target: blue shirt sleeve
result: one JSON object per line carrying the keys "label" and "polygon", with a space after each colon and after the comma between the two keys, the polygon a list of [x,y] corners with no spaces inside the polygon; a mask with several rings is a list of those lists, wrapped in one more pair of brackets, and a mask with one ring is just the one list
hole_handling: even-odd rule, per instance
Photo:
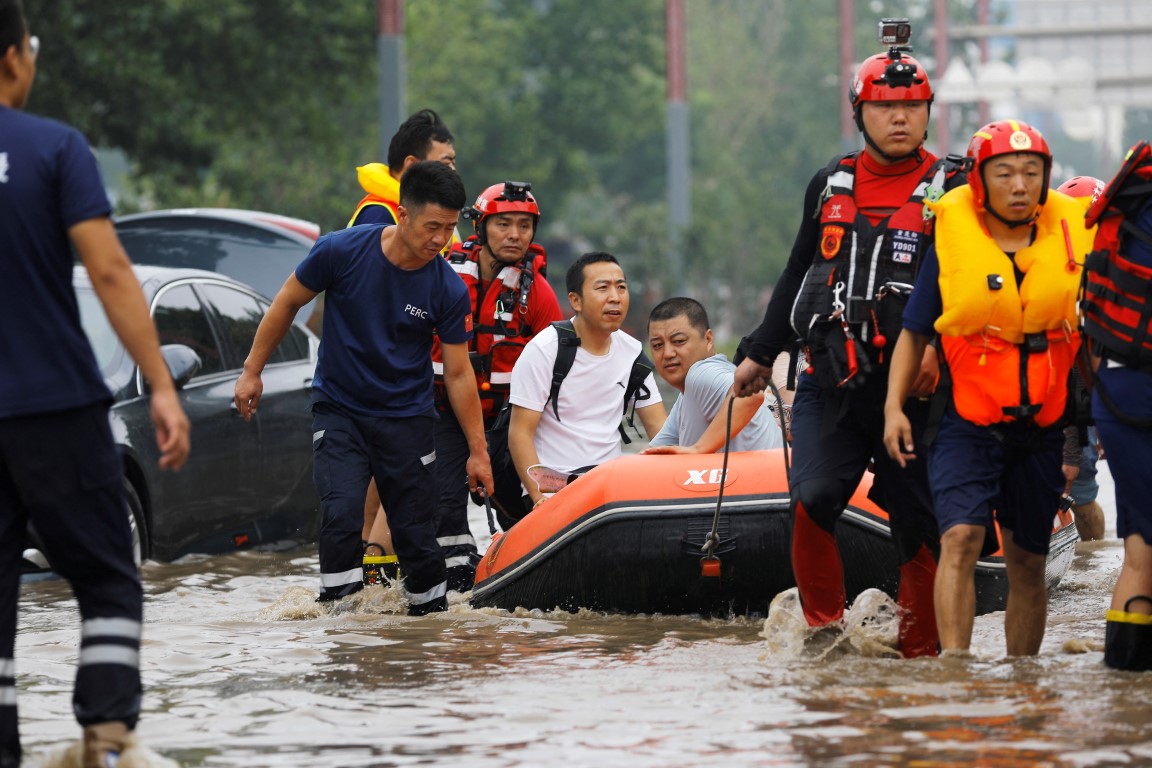
{"label": "blue shirt sleeve", "polygon": [[317,292],[323,291],[331,284],[332,276],[332,265],[330,244],[332,232],[319,238],[306,256],[297,267],[295,271],[296,278],[304,287]]}
{"label": "blue shirt sleeve", "polygon": [[939,264],[934,245],[930,245],[927,250],[915,283],[914,289],[905,308],[903,316],[903,327],[912,332],[927,336],[934,336],[936,332],[934,326],[936,320],[943,314],[942,299],[939,284]]}
{"label": "blue shirt sleeve", "polygon": [[66,228],[70,228],[75,224],[95,218],[110,217],[111,208],[94,154],[81,133],[69,128],[65,134],[62,149],[62,161],[59,166],[61,175],[59,200],[62,219]]}
{"label": "blue shirt sleeve", "polygon": [[[1134,262],[1146,267],[1152,267],[1152,245],[1132,235],[1124,235],[1122,245],[1126,246],[1127,253],[1125,255]],[[1147,203],[1140,212],[1135,223],[1136,227],[1148,236],[1152,236],[1152,203]]]}

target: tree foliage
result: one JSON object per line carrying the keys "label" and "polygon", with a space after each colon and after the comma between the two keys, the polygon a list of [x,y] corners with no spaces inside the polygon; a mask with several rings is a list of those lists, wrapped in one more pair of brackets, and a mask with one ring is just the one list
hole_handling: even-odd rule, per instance
{"label": "tree foliage", "polygon": [[[552,283],[560,288],[568,259],[581,250],[608,249],[621,257],[634,288],[631,327],[641,329],[650,304],[681,286],[706,303],[723,335],[745,333],[759,320],[768,290],[786,260],[801,215],[800,202],[809,177],[839,150],[838,0],[691,0],[687,4],[689,102],[692,134],[692,224],[683,237],[685,275],[670,274],[665,151],[666,109],[664,1],[654,0],[412,0],[406,4],[407,99],[409,110],[436,108],[456,134],[461,174],[470,193],[507,178],[532,181],[543,211],[540,236],[552,256]],[[264,209],[317,221],[326,230],[342,227],[360,195],[354,166],[380,159],[375,3],[362,1],[138,0],[24,0],[33,29],[45,42],[30,109],[77,125],[96,146],[122,148],[133,161],[127,207],[219,205]],[[875,18],[861,17],[857,24],[874,38]]]}

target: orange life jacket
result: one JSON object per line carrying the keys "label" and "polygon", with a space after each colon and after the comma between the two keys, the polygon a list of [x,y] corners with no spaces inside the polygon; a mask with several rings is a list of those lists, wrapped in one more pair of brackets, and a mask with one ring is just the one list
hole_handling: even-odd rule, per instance
{"label": "orange life jacket", "polygon": [[[1081,340],[1076,329],[1076,298],[1081,269],[1078,262],[1091,247],[1093,232],[1084,226],[1082,203],[1052,189],[1036,223],[1036,239],[1010,259],[987,234],[975,209],[970,187],[958,187],[930,205],[936,216],[935,234],[943,312],[935,324],[951,375],[953,402],[960,416],[980,426],[1031,418],[1039,426],[1053,425],[1064,415],[1069,375]],[[1025,275],[1018,287],[1015,277],[1016,268]]]}
{"label": "orange life jacket", "polygon": [[[525,258],[518,263],[503,267],[492,281],[485,285],[483,295],[478,295],[481,287],[479,256],[483,248],[474,234],[461,243],[455,243],[447,256],[448,261],[468,287],[473,311],[473,337],[469,344],[470,355],[475,372],[484,418],[488,422],[497,415],[509,395],[512,370],[524,347],[537,331],[525,323],[533,282],[536,278],[545,279],[547,259],[544,247],[532,242]],[[443,359],[438,337],[433,342],[432,355],[438,407],[443,411],[449,408],[443,380]]]}

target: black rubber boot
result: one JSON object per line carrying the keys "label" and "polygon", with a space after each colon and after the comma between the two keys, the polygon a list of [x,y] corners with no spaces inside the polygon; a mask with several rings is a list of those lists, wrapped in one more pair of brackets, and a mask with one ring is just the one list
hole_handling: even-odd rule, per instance
{"label": "black rubber boot", "polygon": [[1133,671],[1145,671],[1152,670],[1152,615],[1127,612],[1133,601],[1144,601],[1152,606],[1152,596],[1134,596],[1126,602],[1123,611],[1109,610],[1106,616],[1106,631],[1104,661],[1106,665],[1114,669]]}

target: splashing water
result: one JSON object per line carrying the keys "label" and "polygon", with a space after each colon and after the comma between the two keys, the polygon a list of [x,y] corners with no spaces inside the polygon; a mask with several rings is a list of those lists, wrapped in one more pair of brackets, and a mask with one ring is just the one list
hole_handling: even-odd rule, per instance
{"label": "splashing water", "polygon": [[776,662],[786,662],[798,660],[819,661],[834,655],[853,653],[860,656],[899,658],[898,639],[900,609],[890,597],[878,589],[869,589],[862,592],[840,621],[819,627],[810,627],[803,614],[797,588],[793,587],[773,598],[761,635],[767,641],[764,659]]}

